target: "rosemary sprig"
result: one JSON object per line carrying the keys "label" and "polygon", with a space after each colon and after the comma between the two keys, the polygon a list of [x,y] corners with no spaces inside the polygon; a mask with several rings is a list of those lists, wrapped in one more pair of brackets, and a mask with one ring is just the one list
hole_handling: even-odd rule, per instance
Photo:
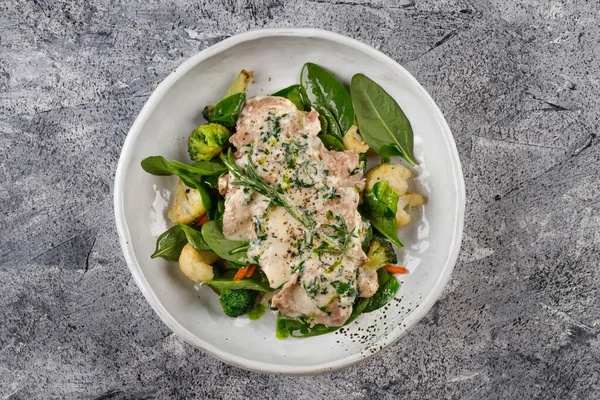
{"label": "rosemary sprig", "polygon": [[283,207],[292,217],[302,224],[309,234],[308,243],[312,244],[315,235],[322,239],[326,246],[321,246],[323,251],[328,252],[332,250],[342,253],[346,253],[348,237],[340,246],[337,240],[329,236],[323,232],[315,232],[314,222],[307,214],[295,207],[285,195],[272,186],[268,184],[260,177],[253,164],[252,156],[253,146],[252,146],[248,155],[248,160],[245,173],[236,163],[230,148],[226,155],[222,154],[221,159],[235,179],[230,183],[233,185],[238,185],[246,187],[270,199],[272,204]]}
{"label": "rosemary sprig", "polygon": [[294,206],[285,195],[277,190],[272,186],[266,183],[259,175],[253,165],[252,154],[252,149],[251,147],[245,173],[235,162],[230,148],[227,155],[221,155],[222,161],[236,180],[231,182],[231,184],[247,187],[256,192],[270,199],[272,203],[278,206],[284,207],[289,214],[295,219],[299,221],[308,231],[312,233],[314,229],[314,225],[309,217]]}

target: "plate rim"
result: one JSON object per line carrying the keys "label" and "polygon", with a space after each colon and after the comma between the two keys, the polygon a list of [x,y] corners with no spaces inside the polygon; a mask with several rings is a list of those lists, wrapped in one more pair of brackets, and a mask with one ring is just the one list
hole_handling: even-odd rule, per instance
{"label": "plate rim", "polygon": [[[188,58],[164,79],[151,94],[127,134],[122,147],[115,174],[113,199],[115,220],[121,248],[128,267],[138,287],[159,318],[177,335],[193,346],[226,363],[244,369],[259,372],[288,375],[309,375],[333,371],[348,367],[368,358],[386,348],[401,338],[427,314],[439,298],[448,282],[459,255],[463,233],[466,198],[463,172],[456,144],[450,129],[441,111],[431,96],[407,70],[390,57],[371,46],[349,37],[323,29],[311,28],[265,28],[238,34],[217,43]],[[130,164],[135,142],[143,126],[167,91],[176,83],[178,79],[198,64],[209,57],[241,43],[267,37],[285,36],[326,39],[361,51],[404,73],[431,104],[437,114],[436,119],[440,126],[447,146],[450,150],[451,167],[457,190],[456,196],[457,208],[455,216],[456,221],[449,253],[442,268],[442,272],[435,283],[432,291],[424,298],[419,306],[407,315],[403,322],[392,330],[383,338],[371,346],[376,351],[359,352],[337,360],[310,366],[292,366],[253,360],[236,355],[213,346],[185,329],[164,307],[150,287],[135,256],[134,248],[130,244],[130,234],[125,218],[124,205],[124,183],[126,172],[126,166]]]}

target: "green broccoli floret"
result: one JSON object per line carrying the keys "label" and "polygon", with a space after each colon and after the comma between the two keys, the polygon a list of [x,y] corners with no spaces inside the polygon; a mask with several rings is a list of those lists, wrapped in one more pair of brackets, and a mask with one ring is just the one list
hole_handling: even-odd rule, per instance
{"label": "green broccoli floret", "polygon": [[222,125],[215,123],[202,124],[190,134],[188,141],[188,151],[191,159],[195,161],[205,160],[211,160],[222,152],[227,143],[231,133],[227,128]]}
{"label": "green broccoli floret", "polygon": [[223,292],[219,300],[225,314],[231,317],[236,317],[250,312],[253,308],[259,295],[258,291],[247,289],[231,289]]}
{"label": "green broccoli floret", "polygon": [[202,112],[202,115],[205,120],[210,122],[211,121],[212,121],[216,106],[217,103],[210,105],[205,107]]}
{"label": "green broccoli floret", "polygon": [[227,92],[223,98],[215,103],[204,108],[202,114],[206,121],[212,122],[214,113],[216,107],[219,102],[228,98],[229,97],[239,93],[245,92],[246,89],[253,75],[253,71],[247,71],[243,69],[239,74],[235,81],[229,88]]}
{"label": "green broccoli floret", "polygon": [[392,243],[379,235],[373,237],[367,253],[369,260],[362,267],[377,270],[390,264],[394,264],[398,261]]}

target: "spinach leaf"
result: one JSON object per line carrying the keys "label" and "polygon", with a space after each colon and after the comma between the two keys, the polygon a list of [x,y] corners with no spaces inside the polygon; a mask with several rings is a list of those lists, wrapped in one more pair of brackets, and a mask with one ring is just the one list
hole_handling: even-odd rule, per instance
{"label": "spinach leaf", "polygon": [[201,232],[189,226],[181,224],[178,225],[184,233],[188,243],[192,244],[197,250],[202,251],[213,251],[204,240],[201,234]]}
{"label": "spinach leaf", "polygon": [[228,171],[227,168],[222,164],[218,162],[208,161],[200,161],[190,164],[186,164],[175,160],[171,162],[167,161],[163,156],[150,156],[141,161],[141,165],[144,170],[152,175],[165,176],[184,174],[192,178],[198,178],[208,176],[219,176]]}
{"label": "spinach leaf", "polygon": [[[308,321],[304,318],[293,318],[278,314],[276,321],[276,337],[279,339],[285,339],[291,336],[297,338],[311,337],[325,334],[333,332],[339,329],[341,327],[327,327],[321,324],[311,327]],[[348,325],[358,317],[368,305],[370,299],[364,298],[357,298],[354,304],[352,313],[349,318],[345,323],[344,326]]]}
{"label": "spinach leaf", "polygon": [[214,280],[206,281],[202,284],[208,285],[219,292],[223,292],[227,290],[238,289],[248,289],[266,292],[274,291],[269,285],[267,278],[261,273],[255,272],[252,277],[234,281],[233,278],[238,270],[228,270],[220,275],[213,278]]}
{"label": "spinach leaf", "polygon": [[317,136],[321,139],[321,140],[327,150],[344,151],[344,147],[342,143],[340,140],[333,136],[328,134],[321,134]]}
{"label": "spinach leaf", "polygon": [[214,207],[207,211],[207,214],[210,220],[222,220],[225,207],[224,204],[224,199],[220,196],[219,196],[216,207]]}
{"label": "spinach leaf", "polygon": [[341,142],[343,139],[343,135],[337,122],[331,113],[326,107],[319,105],[314,108],[319,112],[319,115],[323,117],[326,121],[325,128],[321,127],[321,132],[328,134],[335,137]]}
{"label": "spinach leaf", "polygon": [[383,202],[393,211],[395,216],[397,210],[398,202],[399,198],[397,194],[391,188],[388,181],[379,181],[371,188],[376,197]]}
{"label": "spinach leaf", "polygon": [[327,327],[321,324],[310,327],[309,323],[304,318],[293,318],[284,316],[279,314],[276,319],[276,337],[279,339],[285,339],[289,337],[302,338],[316,336],[333,332],[339,329],[341,327]]}
{"label": "spinach leaf", "polygon": [[366,313],[374,311],[386,305],[396,294],[400,286],[396,278],[383,268],[382,268],[377,271],[379,287],[376,293],[369,299],[368,304],[364,309],[365,314]]}
{"label": "spinach leaf", "polygon": [[298,110],[302,111],[306,110],[306,106],[309,102],[303,89],[301,85],[295,84],[280,90],[272,94],[272,96],[276,96],[283,97],[289,100],[296,106]]}
{"label": "spinach leaf", "polygon": [[219,177],[217,176],[205,176],[201,178],[200,182],[202,183],[211,189],[217,189],[218,191],[218,183]]}
{"label": "spinach leaf", "polygon": [[370,299],[368,298],[357,298],[353,307],[353,310],[349,318],[345,324],[346,325],[348,325],[357,318],[360,314],[364,312],[365,308],[368,306]]}
{"label": "spinach leaf", "polygon": [[173,261],[178,261],[180,255],[183,247],[188,243],[186,236],[180,226],[176,225],[160,235],[157,240],[155,252],[151,256],[152,259],[160,257]]}
{"label": "spinach leaf", "polygon": [[310,101],[315,108],[318,105],[326,107],[333,115],[343,133],[347,132],[353,124],[355,115],[351,97],[345,88],[334,76],[318,65],[311,63],[306,63],[303,67],[301,73],[300,81]]}
{"label": "spinach leaf", "polygon": [[350,90],[360,132],[362,137],[373,151],[384,157],[395,155],[401,155],[411,166],[416,164],[413,153],[413,132],[409,120],[394,99],[379,85],[363,74],[357,74],[352,77]]}
{"label": "spinach leaf", "polygon": [[399,247],[403,247],[397,236],[396,213],[398,197],[389,186],[386,180],[382,182],[378,182],[373,186],[372,190],[365,189],[364,196],[364,203],[363,208],[366,216],[374,227],[383,235]]}
{"label": "spinach leaf", "polygon": [[144,170],[149,173],[153,175],[162,176],[168,176],[176,174],[175,167],[162,156],[151,156],[142,160],[141,165]]}
{"label": "spinach leaf", "polygon": [[211,117],[209,122],[214,123],[220,123],[232,131],[234,131],[239,113],[243,106],[246,96],[245,92],[234,94],[221,100],[215,105],[214,112]]}
{"label": "spinach leaf", "polygon": [[212,197],[206,184],[197,181],[196,179],[199,178],[204,180],[210,177],[215,177],[227,172],[227,168],[222,164],[218,162],[204,161],[199,161],[190,165],[177,161],[168,162],[163,156],[152,156],[145,159],[141,162],[142,169],[151,174],[162,176],[177,175],[188,187],[197,189],[200,193],[203,205],[206,210],[211,210],[213,205]]}
{"label": "spinach leaf", "polygon": [[321,114],[320,113],[318,118],[320,123],[321,128],[320,133],[327,133],[328,127],[328,123],[326,118]]}
{"label": "spinach leaf", "polygon": [[176,168],[184,172],[190,176],[195,177],[217,177],[227,172],[227,169],[222,163],[213,161],[197,161],[189,165],[175,160],[170,163]]}
{"label": "spinach leaf", "polygon": [[239,264],[247,265],[249,262],[247,255],[248,243],[243,241],[230,240],[224,237],[222,229],[223,225],[222,221],[218,220],[212,220],[204,224],[201,230],[203,238],[210,248],[218,255],[222,258]]}

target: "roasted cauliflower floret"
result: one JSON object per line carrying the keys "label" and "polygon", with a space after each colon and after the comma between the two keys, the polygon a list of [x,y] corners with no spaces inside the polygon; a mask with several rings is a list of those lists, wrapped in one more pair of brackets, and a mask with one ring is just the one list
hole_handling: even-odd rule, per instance
{"label": "roasted cauliflower floret", "polygon": [[407,208],[423,205],[425,200],[422,195],[415,193],[407,192],[408,186],[408,179],[411,175],[410,170],[399,164],[389,164],[385,163],[378,166],[370,170],[366,175],[367,187],[370,191],[375,183],[382,181],[387,181],[390,187],[399,197],[396,215],[397,227],[404,226],[410,222],[411,216],[404,210]]}
{"label": "roasted cauliflower floret", "polygon": [[345,150],[353,151],[359,154],[366,153],[369,149],[369,147],[359,134],[358,132],[358,128],[356,125],[352,125],[350,129],[344,134],[343,139],[343,143]]}
{"label": "roasted cauliflower floret", "polygon": [[408,188],[408,179],[411,175],[410,170],[399,164],[390,164],[386,163],[375,167],[366,173],[366,183],[369,190],[378,182],[388,181],[390,187],[394,192],[400,196],[406,192]]}
{"label": "roasted cauliflower floret", "polygon": [[192,245],[189,243],[183,247],[179,259],[179,267],[183,274],[191,280],[196,283],[212,280],[214,278],[213,267],[209,264],[216,262],[219,258],[215,253],[209,252],[199,251]]}
{"label": "roasted cauliflower floret", "polygon": [[409,223],[411,219],[411,216],[404,209],[422,205],[424,204],[424,197],[421,195],[416,193],[406,192],[405,194],[399,197],[398,206],[396,214],[397,227],[403,226]]}
{"label": "roasted cauliflower floret", "polygon": [[171,221],[175,223],[189,224],[199,217],[205,214],[206,210],[202,202],[200,192],[196,189],[191,188],[185,185],[182,180],[179,180],[174,199],[172,204],[168,211],[168,216]]}

